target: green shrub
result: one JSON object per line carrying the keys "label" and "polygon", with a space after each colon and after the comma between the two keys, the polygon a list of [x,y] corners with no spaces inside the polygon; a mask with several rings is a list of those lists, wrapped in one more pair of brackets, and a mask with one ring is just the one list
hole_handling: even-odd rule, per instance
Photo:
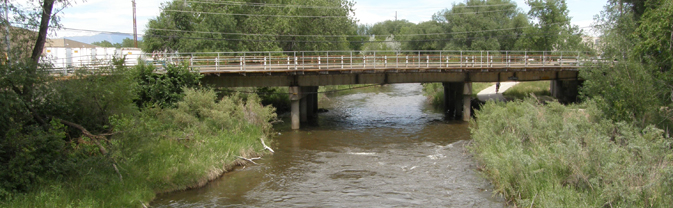
{"label": "green shrub", "polygon": [[202,76],[198,71],[191,71],[186,63],[179,65],[175,65],[169,64],[165,66],[165,72],[159,73],[155,72],[155,67],[152,65],[145,64],[141,61],[134,69],[134,76],[137,82],[136,91],[138,96],[135,100],[136,106],[141,107],[155,105],[163,107],[168,107],[179,101],[183,97],[182,91],[184,87],[189,87],[194,88],[200,86],[200,80]]}
{"label": "green shrub", "polygon": [[595,103],[586,103],[586,109],[578,109],[579,105],[566,107],[555,102],[542,106],[535,100],[528,100],[503,103],[488,102],[476,115],[477,119],[471,126],[473,142],[470,148],[483,168],[483,173],[495,184],[495,192],[501,194],[510,202],[522,207],[536,206],[541,207],[666,207],[673,203],[673,159],[672,140],[664,135],[664,131],[651,126],[639,128],[624,122],[614,123],[603,118]]}

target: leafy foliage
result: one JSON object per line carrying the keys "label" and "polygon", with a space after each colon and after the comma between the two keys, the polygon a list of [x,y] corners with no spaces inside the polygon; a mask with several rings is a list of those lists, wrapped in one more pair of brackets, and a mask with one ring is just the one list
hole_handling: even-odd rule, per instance
{"label": "leafy foliage", "polygon": [[136,92],[138,94],[138,98],[134,101],[139,107],[150,105],[157,105],[161,107],[167,107],[171,106],[182,98],[183,88],[186,87],[199,87],[200,83],[201,73],[191,71],[186,63],[179,65],[172,65],[170,64],[165,66],[165,73],[157,73],[154,66],[141,63],[135,67],[135,78],[137,83]]}
{"label": "leafy foliage", "polygon": [[[347,38],[339,35],[356,35],[356,30],[352,13],[353,2],[345,0],[331,1],[280,0],[266,1],[265,4],[305,5],[300,7],[294,6],[265,6],[254,1],[242,1],[236,6],[218,3],[186,2],[179,0],[176,0],[163,4],[160,16],[150,21],[144,38],[145,44],[143,51],[171,51],[191,52],[214,51],[291,51],[346,50],[351,46]],[[316,16],[316,18],[292,17],[287,16]],[[247,34],[266,34],[264,35],[245,35]],[[305,36],[307,35],[324,35],[322,36]],[[233,14],[247,14],[245,15],[231,15]]]}

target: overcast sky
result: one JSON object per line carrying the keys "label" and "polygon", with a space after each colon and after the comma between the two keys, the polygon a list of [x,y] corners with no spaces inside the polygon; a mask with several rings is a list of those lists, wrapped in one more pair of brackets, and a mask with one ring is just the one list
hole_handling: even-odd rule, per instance
{"label": "overcast sky", "polygon": [[[132,33],[133,29],[132,8],[131,0],[85,0],[87,1],[77,0],[75,5],[62,11],[62,24],[67,28],[86,29],[90,30]],[[431,20],[432,15],[438,11],[450,7],[454,4],[464,2],[464,0],[356,0],[355,9],[355,17],[362,23],[370,24],[387,20],[394,20],[396,10],[398,19],[405,19],[415,23]],[[600,13],[607,0],[567,0],[568,5],[573,24],[579,25],[580,27],[589,26],[593,21],[593,16]],[[136,0],[137,10],[137,22],[139,35],[143,34],[149,20],[159,15],[161,3],[170,1],[168,0]],[[53,37],[84,36],[96,34],[92,32],[62,30],[50,35]],[[529,9],[524,0],[514,0],[521,9],[526,13]]]}

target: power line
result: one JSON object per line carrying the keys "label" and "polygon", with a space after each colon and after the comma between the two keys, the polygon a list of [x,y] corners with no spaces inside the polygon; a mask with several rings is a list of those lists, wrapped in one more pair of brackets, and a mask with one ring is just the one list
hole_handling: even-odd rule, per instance
{"label": "power line", "polygon": [[[275,15],[253,14],[230,13],[216,12],[209,12],[182,10],[177,10],[165,9],[162,11],[169,12],[189,13],[198,14],[206,14],[219,15],[242,16],[247,16],[270,17],[281,17],[302,18],[350,18],[350,16],[322,16],[300,15]],[[511,9],[505,9],[503,10],[497,10],[477,11],[471,12],[451,13],[447,13],[450,15],[473,14],[491,13],[495,12],[510,11],[514,11]]]}
{"label": "power line", "polygon": [[[172,29],[150,28],[148,30],[166,31],[173,32],[195,33],[204,34],[213,34],[232,35],[255,36],[260,36],[283,37],[347,37],[362,37],[368,35],[297,35],[285,34],[287,35],[279,34],[260,34],[238,33],[217,32],[199,31],[193,31]],[[522,29],[527,27],[516,27],[512,28],[505,28],[488,30],[468,31],[459,32],[437,33],[413,34],[399,34],[395,37],[412,36],[439,35],[462,34],[499,31]],[[87,29],[67,28],[61,28],[61,29],[78,31],[91,32],[98,32],[107,34],[111,34],[130,35],[134,33],[116,32],[111,31],[91,30]],[[553,23],[556,24],[562,24],[560,23]]]}
{"label": "power line", "polygon": [[[199,31],[193,31],[172,29],[150,28],[148,30],[164,31],[173,32],[195,33],[204,34],[211,34],[232,35],[255,36],[263,36],[286,37],[358,37],[369,36],[367,35],[302,35],[280,34],[260,34],[238,33],[217,32]],[[527,27],[515,27],[513,28],[505,28],[488,30],[468,31],[458,32],[436,33],[414,34],[401,34],[395,35],[395,37],[414,36],[440,35],[460,34],[464,34],[485,32],[489,32],[511,30],[522,29]]]}
{"label": "power line", "polygon": [[274,15],[254,14],[240,14],[230,13],[210,12],[191,11],[181,10],[162,10],[165,11],[172,12],[187,13],[208,14],[220,15],[241,16],[248,16],[269,17],[283,17],[304,18],[351,18],[348,16],[320,16],[300,15]]}
{"label": "power line", "polygon": [[191,3],[212,4],[223,5],[240,6],[261,7],[267,7],[284,8],[286,7],[305,8],[330,9],[345,9],[342,7],[338,7],[320,6],[302,5],[280,4],[255,3],[238,2],[222,1],[215,2],[209,1],[188,1],[186,2]]}

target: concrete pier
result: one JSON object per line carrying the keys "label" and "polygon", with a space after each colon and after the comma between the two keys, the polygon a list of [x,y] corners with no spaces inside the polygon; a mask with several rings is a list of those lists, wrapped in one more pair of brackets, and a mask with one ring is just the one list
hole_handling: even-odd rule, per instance
{"label": "concrete pier", "polygon": [[461,118],[466,121],[469,121],[471,114],[471,102],[472,86],[471,82],[443,82],[444,89],[445,111],[447,118],[456,120]]}
{"label": "concrete pier", "polygon": [[308,87],[290,86],[289,89],[291,105],[291,125],[294,130],[300,129],[300,124],[308,121],[317,117],[318,105],[318,95],[317,97],[318,87],[316,86],[306,86]]}

